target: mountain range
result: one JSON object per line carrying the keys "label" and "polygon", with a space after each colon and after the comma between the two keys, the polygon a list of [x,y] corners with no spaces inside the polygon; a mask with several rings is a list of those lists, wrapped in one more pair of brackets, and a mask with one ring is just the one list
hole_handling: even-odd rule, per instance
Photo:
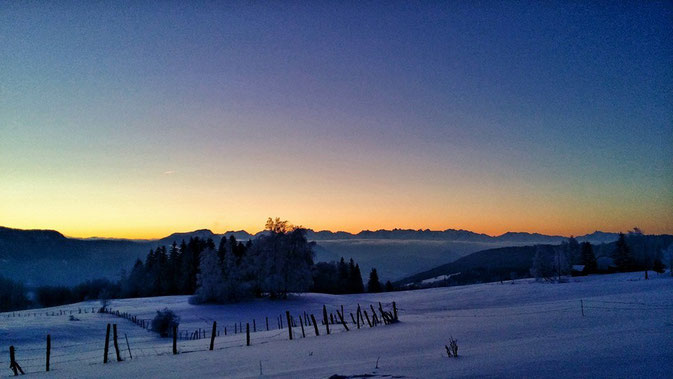
{"label": "mountain range", "polygon": [[[25,282],[29,285],[55,284],[74,285],[84,280],[102,277],[117,279],[123,270],[129,270],[136,258],[144,259],[150,249],[195,237],[213,239],[217,244],[222,237],[234,236],[239,240],[247,240],[259,235],[240,230],[217,234],[205,229],[182,233],[174,233],[158,240],[140,240],[93,238],[81,239],[67,237],[55,230],[25,230],[0,227],[0,275]],[[360,264],[364,275],[373,267],[377,268],[382,278],[394,280],[445,264],[476,251],[499,247],[560,243],[568,237],[533,233],[511,232],[496,237],[464,230],[449,229],[441,231],[401,229],[371,231],[367,230],[357,233],[322,231],[307,229],[307,239],[317,242],[316,261],[327,261],[352,258]],[[605,243],[613,241],[617,238],[617,233],[596,232],[575,238],[580,242]]]}

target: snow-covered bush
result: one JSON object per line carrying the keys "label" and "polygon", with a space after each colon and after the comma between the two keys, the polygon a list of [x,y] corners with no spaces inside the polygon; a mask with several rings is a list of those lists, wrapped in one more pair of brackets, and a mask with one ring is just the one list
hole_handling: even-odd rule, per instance
{"label": "snow-covered bush", "polygon": [[161,337],[167,337],[172,334],[173,327],[179,325],[180,318],[171,310],[165,307],[163,311],[158,311],[151,323],[151,330],[160,334]]}

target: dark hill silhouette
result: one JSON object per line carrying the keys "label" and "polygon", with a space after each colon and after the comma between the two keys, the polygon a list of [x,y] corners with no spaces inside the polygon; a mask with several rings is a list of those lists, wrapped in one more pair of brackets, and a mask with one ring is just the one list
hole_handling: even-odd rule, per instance
{"label": "dark hill silhouette", "polygon": [[[217,234],[207,229],[178,233],[156,240],[137,240],[94,238],[86,239],[69,238],[54,230],[24,230],[0,227],[0,275],[26,282],[30,285],[47,284],[75,284],[83,280],[101,277],[117,279],[123,269],[128,271],[135,260],[146,256],[150,248],[178,243],[193,237],[212,238],[216,245],[223,236],[233,235],[239,240],[244,241],[256,236],[243,230]],[[365,273],[372,267],[376,267],[382,280],[393,280],[449,262],[473,252],[495,247],[541,243],[558,244],[566,237],[526,233],[508,233],[495,237],[463,230],[448,229],[440,231],[403,229],[364,231],[355,234],[346,232],[316,231],[308,229],[307,238],[318,242],[317,261],[337,260],[341,257],[353,258],[360,263]],[[595,232],[585,238],[596,238],[602,242],[607,239],[616,240],[616,234]],[[577,237],[580,242],[586,237]]]}
{"label": "dark hill silhouette", "polygon": [[[506,280],[511,279],[512,273],[516,277],[527,277],[537,250],[545,257],[549,257],[554,254],[553,249],[556,245],[537,245],[535,246],[515,246],[489,249],[473,253],[446,264],[406,277],[396,282],[396,286],[404,286],[412,284],[418,284],[425,280],[439,277],[452,275],[449,280],[451,285]],[[657,254],[673,244],[673,235],[654,235],[630,234],[625,237],[627,243],[631,249],[638,264],[646,266],[652,264]],[[616,242],[605,233],[599,232],[594,232],[592,238],[603,239],[611,242],[594,245],[594,251],[597,257],[611,257],[615,249]]]}

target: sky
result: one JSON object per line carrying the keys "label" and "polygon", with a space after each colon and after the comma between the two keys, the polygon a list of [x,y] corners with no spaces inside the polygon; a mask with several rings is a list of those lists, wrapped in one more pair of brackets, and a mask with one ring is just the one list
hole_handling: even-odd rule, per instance
{"label": "sky", "polygon": [[673,5],[669,2],[341,2],[201,2],[5,1],[0,4],[0,225],[28,229],[55,229],[74,237],[158,238],[174,232],[206,228],[219,232],[236,229],[261,230],[267,217],[280,217],[307,228],[354,231],[385,228],[464,229],[495,235],[513,230],[578,236],[595,230],[626,231],[638,225],[645,233],[673,233]]}

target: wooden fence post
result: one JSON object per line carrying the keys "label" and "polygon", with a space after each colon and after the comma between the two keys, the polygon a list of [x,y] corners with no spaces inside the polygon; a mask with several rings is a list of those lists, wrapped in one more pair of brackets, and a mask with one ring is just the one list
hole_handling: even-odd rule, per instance
{"label": "wooden fence post", "polygon": [[289,338],[291,340],[293,339],[292,330],[292,326],[290,312],[288,311],[286,311],[286,315],[288,324]]}
{"label": "wooden fence post", "polygon": [[379,304],[379,309],[381,314],[381,318],[385,325],[390,324],[390,321],[387,312],[384,311],[382,305],[380,301]]}
{"label": "wooden fence post", "polygon": [[253,319],[253,332],[256,332],[256,321],[257,320]]}
{"label": "wooden fence post", "polygon": [[15,349],[13,345],[9,347],[10,357],[10,367],[13,371],[14,375],[18,376],[19,371],[23,376],[25,373],[21,367],[16,361],[15,354]]}
{"label": "wooden fence post", "polygon": [[311,314],[311,320],[313,324],[315,331],[315,335],[317,336],[321,335],[319,333],[318,325],[313,314]]}
{"label": "wooden fence post", "polygon": [[108,323],[107,325],[105,341],[104,354],[104,364],[108,362],[109,339],[110,335],[110,331],[111,325]]}
{"label": "wooden fence post", "polygon": [[216,326],[217,324],[215,320],[213,323],[211,337],[210,345],[209,349],[210,351],[214,350],[214,345],[216,333]]}
{"label": "wooden fence post", "polygon": [[113,342],[115,349],[117,360],[118,362],[122,361],[120,354],[118,343],[117,334],[117,324],[113,324]]}
{"label": "wooden fence post", "polygon": [[46,352],[46,371],[49,372],[50,370],[50,360],[51,342],[51,338],[49,334],[47,336],[46,343],[47,347]]}
{"label": "wooden fence post", "polygon": [[394,321],[398,321],[398,315],[397,311],[396,302],[394,301],[392,302],[393,310],[393,315]]}
{"label": "wooden fence post", "polygon": [[370,320],[370,319],[366,310],[363,311],[365,312],[363,312],[367,322],[370,328],[373,326],[371,321]]}
{"label": "wooden fence post", "polygon": [[305,336],[304,323],[302,318],[301,315],[299,317],[300,323],[302,334],[302,338],[305,338]]}
{"label": "wooden fence post", "polygon": [[584,310],[583,303],[583,299],[581,299],[581,313],[584,318]]}
{"label": "wooden fence post", "polygon": [[173,327],[173,344],[172,348],[173,352],[173,355],[177,355],[178,354],[177,347],[177,325],[174,324]]}
{"label": "wooden fence post", "polygon": [[330,334],[329,325],[329,319],[328,321],[326,307],[327,306],[323,305],[323,319],[325,323],[326,327],[326,332],[328,336]]}
{"label": "wooden fence post", "polygon": [[372,311],[372,319],[375,326],[378,322],[378,318],[375,310],[373,306],[373,305],[370,304],[370,307]]}
{"label": "wooden fence post", "polygon": [[246,346],[250,346],[250,328],[249,323],[246,323]]}
{"label": "wooden fence post", "polygon": [[359,330],[360,326],[360,320],[362,319],[364,321],[362,318],[361,312],[361,308],[359,303],[356,311],[356,315],[357,327]]}
{"label": "wooden fence post", "polygon": [[127,349],[128,349],[130,359],[132,359],[132,356],[129,343],[128,340],[128,338],[125,332],[125,337],[127,345]]}
{"label": "wooden fence post", "polygon": [[268,316],[266,316],[266,330],[269,331],[269,329]]}
{"label": "wooden fence post", "polygon": [[338,316],[341,321],[341,322],[344,327],[346,331],[349,331],[349,329],[346,323],[342,313],[339,312],[339,310],[336,310]]}

